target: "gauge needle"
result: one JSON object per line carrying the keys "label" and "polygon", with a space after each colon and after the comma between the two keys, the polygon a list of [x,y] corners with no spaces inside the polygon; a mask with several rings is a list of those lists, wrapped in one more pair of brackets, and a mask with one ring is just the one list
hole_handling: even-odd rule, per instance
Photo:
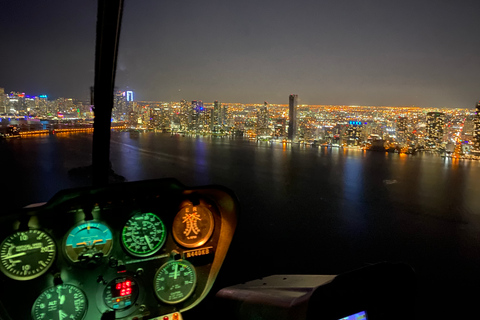
{"label": "gauge needle", "polygon": [[65,295],[61,295],[63,296],[60,296],[60,304],[63,304],[65,301]]}
{"label": "gauge needle", "polygon": [[27,254],[26,252],[22,252],[20,253],[8,256],[2,257],[2,259],[11,259],[22,256]]}
{"label": "gauge needle", "polygon": [[178,265],[176,262],[175,267],[174,276],[174,280],[176,280],[177,276],[178,269]]}
{"label": "gauge needle", "polygon": [[148,237],[145,235],[144,237],[147,243],[151,250],[152,248],[153,250],[152,245]]}

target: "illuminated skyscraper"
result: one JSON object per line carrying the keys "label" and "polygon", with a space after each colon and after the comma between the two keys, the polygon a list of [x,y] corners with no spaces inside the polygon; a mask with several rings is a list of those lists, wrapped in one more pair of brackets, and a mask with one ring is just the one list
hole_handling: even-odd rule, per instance
{"label": "illuminated skyscraper", "polygon": [[288,133],[288,137],[292,142],[298,140],[297,137],[297,113],[298,95],[292,93],[289,97],[289,122]]}
{"label": "illuminated skyscraper", "polygon": [[3,113],[7,113],[6,104],[6,98],[4,90],[4,88],[0,88],[0,114]]}
{"label": "illuminated skyscraper", "polygon": [[201,129],[204,124],[204,111],[203,102],[194,100],[195,101],[192,101],[190,109],[188,115],[188,126],[189,130],[194,131],[202,130]]}
{"label": "illuminated skyscraper", "polygon": [[476,110],[473,122],[474,123],[473,134],[473,146],[472,151],[476,153],[480,153],[480,102],[478,102],[476,106]]}
{"label": "illuminated skyscraper", "polygon": [[221,110],[222,108],[220,103],[216,100],[214,103],[214,107],[211,111],[211,131],[214,132],[218,132],[221,128],[223,123],[221,118],[222,114]]}
{"label": "illuminated skyscraper", "polygon": [[183,131],[188,130],[189,119],[190,107],[189,103],[185,100],[181,100],[180,105],[179,119],[180,123],[180,130]]}
{"label": "illuminated skyscraper", "polygon": [[397,140],[401,142],[405,142],[407,135],[408,118],[406,117],[398,117],[396,121],[396,134]]}
{"label": "illuminated skyscraper", "polygon": [[265,137],[270,135],[269,128],[268,129],[269,122],[268,103],[265,101],[263,106],[260,106],[257,110],[257,116],[256,131],[257,137],[261,137],[261,136]]}
{"label": "illuminated skyscraper", "polygon": [[349,123],[346,128],[345,133],[345,139],[348,146],[358,146],[363,142],[362,140],[363,126],[364,124],[360,121],[349,121]]}
{"label": "illuminated skyscraper", "polygon": [[430,149],[434,149],[438,148],[441,144],[443,139],[444,133],[445,119],[445,114],[440,112],[428,112],[426,118],[427,122],[426,131],[426,147]]}

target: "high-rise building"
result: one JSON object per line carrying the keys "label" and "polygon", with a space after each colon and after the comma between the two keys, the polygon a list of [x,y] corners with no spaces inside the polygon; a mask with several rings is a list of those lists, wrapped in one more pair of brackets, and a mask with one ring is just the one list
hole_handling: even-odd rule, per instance
{"label": "high-rise building", "polygon": [[298,140],[297,135],[297,113],[298,95],[292,93],[289,97],[289,120],[288,133],[288,137],[292,142]]}
{"label": "high-rise building", "polygon": [[444,133],[445,119],[446,121],[445,113],[437,112],[428,112],[426,119],[427,124],[426,127],[426,137],[425,146],[430,149],[437,149],[441,144],[443,139]]}
{"label": "high-rise building", "polygon": [[345,131],[345,136],[346,144],[349,146],[357,146],[361,145],[363,138],[362,140],[363,126],[364,124],[360,121],[349,121]]}
{"label": "high-rise building", "polygon": [[188,128],[190,131],[194,131],[201,130],[202,127],[203,129],[204,121],[204,111],[203,102],[194,100],[195,101],[192,101],[188,115]]}
{"label": "high-rise building", "polygon": [[220,103],[216,100],[214,103],[214,106],[210,113],[211,123],[210,128],[212,132],[219,132],[223,124],[222,121],[222,107]]}
{"label": "high-rise building", "polygon": [[263,106],[261,106],[257,109],[257,113],[256,130],[257,137],[265,137],[270,135],[269,128],[269,120],[268,103],[265,101]]}
{"label": "high-rise building", "polygon": [[6,106],[6,99],[7,101],[5,94],[4,88],[0,88],[0,114],[5,113],[5,114],[7,113]]}
{"label": "high-rise building", "polygon": [[480,103],[479,101],[476,105],[476,110],[473,121],[474,125],[473,132],[473,145],[472,152],[479,153],[480,153]]}
{"label": "high-rise building", "polygon": [[396,121],[396,134],[397,140],[401,142],[405,142],[406,138],[407,138],[407,134],[408,118],[406,117],[398,117]]}
{"label": "high-rise building", "polygon": [[190,107],[189,103],[185,100],[181,100],[180,103],[180,110],[179,114],[180,130],[183,131],[188,130],[188,124],[189,119]]}

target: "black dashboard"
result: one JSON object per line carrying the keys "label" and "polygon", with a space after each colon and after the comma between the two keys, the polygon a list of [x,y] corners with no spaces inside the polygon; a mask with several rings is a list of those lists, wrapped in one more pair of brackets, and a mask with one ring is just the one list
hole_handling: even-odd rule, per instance
{"label": "black dashboard", "polygon": [[126,183],[100,188],[84,188],[61,191],[45,204],[29,206],[16,213],[0,217],[0,319],[69,320],[94,319],[181,319],[181,313],[194,307],[207,295],[213,284],[228,250],[236,225],[238,210],[238,203],[233,193],[224,187],[214,186],[187,188],[174,179],[162,179]]}

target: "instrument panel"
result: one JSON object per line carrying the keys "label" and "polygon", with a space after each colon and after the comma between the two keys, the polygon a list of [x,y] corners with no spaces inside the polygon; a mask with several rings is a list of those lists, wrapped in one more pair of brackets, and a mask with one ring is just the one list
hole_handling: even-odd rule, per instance
{"label": "instrument panel", "polygon": [[100,188],[84,188],[61,191],[44,205],[24,208],[18,213],[0,218],[0,287],[9,289],[0,290],[0,301],[11,319],[55,320],[110,319],[151,319],[193,308],[207,295],[221,267],[234,233],[238,210],[238,203],[231,190],[218,186],[187,188],[174,179],[163,179],[126,183]]}

